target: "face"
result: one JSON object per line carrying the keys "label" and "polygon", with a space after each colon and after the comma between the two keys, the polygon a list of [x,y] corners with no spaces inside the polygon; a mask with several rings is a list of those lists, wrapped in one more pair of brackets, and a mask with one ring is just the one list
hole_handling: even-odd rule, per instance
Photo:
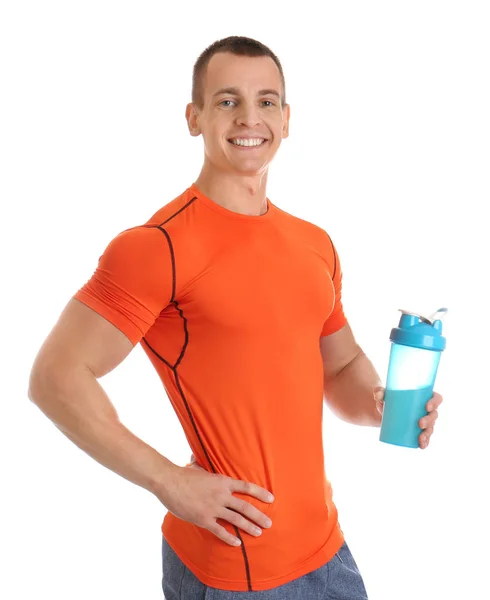
{"label": "face", "polygon": [[[282,138],[288,137],[290,106],[281,107],[280,95],[282,91],[280,72],[271,57],[254,57],[238,56],[231,53],[217,53],[210,59],[204,79],[204,105],[202,110],[192,103],[187,104],[186,115],[190,132],[194,136],[203,135],[206,162],[210,163],[214,168],[247,176],[259,175],[267,170],[281,143]],[[243,138],[264,140],[260,145],[252,147],[237,145],[231,141]]]}

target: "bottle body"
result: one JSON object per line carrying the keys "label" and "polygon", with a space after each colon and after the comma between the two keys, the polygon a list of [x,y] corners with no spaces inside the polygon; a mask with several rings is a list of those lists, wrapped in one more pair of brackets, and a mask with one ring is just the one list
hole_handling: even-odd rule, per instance
{"label": "bottle body", "polygon": [[384,442],[405,447],[415,448],[419,446],[418,437],[422,431],[418,424],[419,420],[427,414],[426,405],[432,395],[441,353],[440,351],[414,347],[392,342],[385,390],[383,414],[379,440]]}

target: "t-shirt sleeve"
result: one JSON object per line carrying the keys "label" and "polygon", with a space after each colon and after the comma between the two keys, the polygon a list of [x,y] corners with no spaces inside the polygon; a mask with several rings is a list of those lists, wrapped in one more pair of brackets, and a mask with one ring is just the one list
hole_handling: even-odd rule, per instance
{"label": "t-shirt sleeve", "polygon": [[73,297],[87,305],[110,322],[124,333],[134,345],[139,342],[154,323],[162,311],[171,302],[173,291],[173,273],[172,258],[168,241],[163,232],[155,227],[138,226],[122,232],[111,241],[100,258],[96,269],[91,278]]}
{"label": "t-shirt sleeve", "polygon": [[335,294],[334,306],[332,311],[328,318],[325,322],[321,333],[321,337],[334,333],[342,328],[347,322],[343,309],[342,298],[342,272],[339,258],[335,246],[329,237],[330,253],[330,257],[329,264],[332,264],[332,278]]}

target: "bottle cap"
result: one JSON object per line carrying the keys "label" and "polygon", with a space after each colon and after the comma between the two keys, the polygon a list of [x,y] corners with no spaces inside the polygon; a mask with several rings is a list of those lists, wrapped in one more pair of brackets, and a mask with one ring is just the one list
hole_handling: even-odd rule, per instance
{"label": "bottle cap", "polygon": [[[390,340],[395,343],[422,349],[437,351],[443,351],[446,346],[446,340],[442,335],[442,321],[439,319],[432,320],[419,314],[401,309],[399,309],[402,313],[398,327],[391,329]],[[435,315],[441,312],[447,312],[447,308],[442,308],[432,314]]]}

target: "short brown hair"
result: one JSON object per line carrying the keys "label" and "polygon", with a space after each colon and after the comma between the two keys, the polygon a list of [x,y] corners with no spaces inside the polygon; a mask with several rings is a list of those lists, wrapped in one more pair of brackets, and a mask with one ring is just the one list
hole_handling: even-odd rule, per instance
{"label": "short brown hair", "polygon": [[205,49],[198,58],[193,69],[192,92],[192,102],[197,105],[199,109],[203,109],[204,103],[203,82],[208,64],[211,59],[216,53],[223,52],[228,52],[236,55],[253,57],[264,56],[268,56],[273,59],[279,69],[282,85],[282,90],[281,103],[284,108],[286,101],[285,81],[281,63],[277,57],[267,46],[256,40],[247,37],[235,36],[231,36],[215,42]]}

